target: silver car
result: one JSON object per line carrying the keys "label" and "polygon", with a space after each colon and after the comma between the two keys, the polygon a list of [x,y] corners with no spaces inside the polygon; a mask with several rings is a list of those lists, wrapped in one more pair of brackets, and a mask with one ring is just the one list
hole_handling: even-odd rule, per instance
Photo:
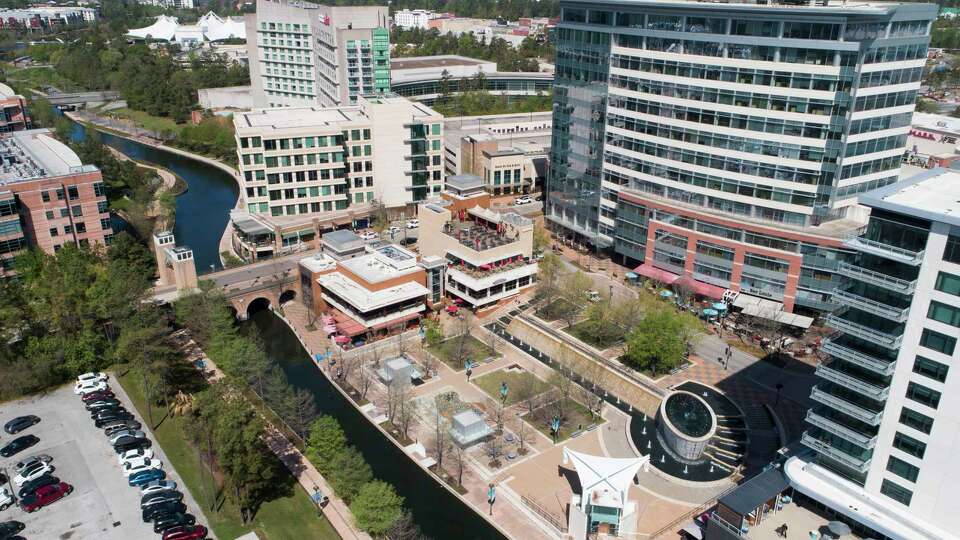
{"label": "silver car", "polygon": [[36,454],[16,463],[14,467],[18,472],[36,463],[41,463],[45,464],[50,462],[54,459],[50,456],[45,454]]}

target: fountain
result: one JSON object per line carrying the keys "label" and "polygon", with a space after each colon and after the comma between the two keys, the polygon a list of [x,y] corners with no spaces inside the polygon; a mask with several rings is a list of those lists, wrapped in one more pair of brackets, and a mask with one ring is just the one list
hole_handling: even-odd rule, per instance
{"label": "fountain", "polygon": [[659,431],[664,440],[672,451],[683,460],[696,461],[700,459],[704,449],[709,443],[716,431],[717,425],[717,417],[706,401],[691,392],[683,391],[675,391],[665,398],[658,409],[657,420]]}

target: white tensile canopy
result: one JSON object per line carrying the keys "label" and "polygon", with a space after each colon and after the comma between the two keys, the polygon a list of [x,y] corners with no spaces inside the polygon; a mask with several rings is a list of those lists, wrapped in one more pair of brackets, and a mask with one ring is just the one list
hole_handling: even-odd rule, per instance
{"label": "white tensile canopy", "polygon": [[644,456],[637,458],[612,458],[600,456],[595,456],[573,451],[565,447],[563,451],[563,460],[564,464],[572,461],[582,487],[581,501],[580,505],[582,510],[586,511],[587,504],[591,502],[596,505],[620,508],[625,506],[627,498],[627,493],[634,477],[640,469],[649,463],[650,457]]}

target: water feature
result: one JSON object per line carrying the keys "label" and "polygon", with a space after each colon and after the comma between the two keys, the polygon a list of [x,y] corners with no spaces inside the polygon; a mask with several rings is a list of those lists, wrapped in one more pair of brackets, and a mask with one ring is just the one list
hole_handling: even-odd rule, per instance
{"label": "water feature", "polygon": [[[176,221],[174,231],[178,245],[186,245],[193,249],[198,273],[204,273],[221,266],[219,256],[219,243],[229,217],[229,212],[235,205],[238,195],[238,187],[235,180],[226,172],[214,166],[155,148],[145,144],[102,132],[98,132],[102,142],[136,160],[166,168],[177,174],[186,182],[188,190],[176,198]],[[73,122],[71,140],[82,141],[86,135],[86,126]]]}
{"label": "water feature", "polygon": [[262,310],[254,313],[243,324],[246,328],[255,327],[264,341],[270,360],[280,365],[292,385],[309,391],[314,395],[319,413],[335,417],[344,429],[348,441],[358,449],[371,467],[376,478],[390,483],[404,499],[416,522],[427,536],[434,539],[497,540],[505,538],[486,521],[439,485],[435,479],[422,470],[370,423],[318,370],[291,330],[270,311]]}

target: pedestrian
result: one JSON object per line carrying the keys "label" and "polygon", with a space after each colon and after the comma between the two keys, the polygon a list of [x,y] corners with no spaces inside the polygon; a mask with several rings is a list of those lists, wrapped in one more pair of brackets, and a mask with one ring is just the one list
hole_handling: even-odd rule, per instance
{"label": "pedestrian", "polygon": [[787,538],[788,534],[788,527],[786,523],[785,522],[782,526],[782,531],[783,529],[782,536],[783,538]]}
{"label": "pedestrian", "polygon": [[472,374],[472,369],[469,369],[469,367],[466,371],[466,377],[468,383]]}

